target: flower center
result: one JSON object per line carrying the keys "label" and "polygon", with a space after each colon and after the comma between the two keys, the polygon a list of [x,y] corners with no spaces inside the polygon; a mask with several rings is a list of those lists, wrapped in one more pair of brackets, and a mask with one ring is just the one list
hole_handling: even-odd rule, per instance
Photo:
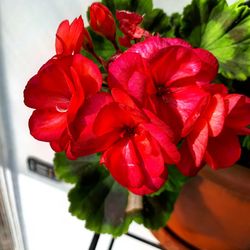
{"label": "flower center", "polygon": [[161,97],[172,92],[170,90],[169,88],[164,85],[166,84],[157,84],[156,87],[157,92],[156,93],[157,96]]}
{"label": "flower center", "polygon": [[134,127],[125,126],[123,129],[123,133],[122,137],[130,137],[134,136],[136,132],[136,128]]}

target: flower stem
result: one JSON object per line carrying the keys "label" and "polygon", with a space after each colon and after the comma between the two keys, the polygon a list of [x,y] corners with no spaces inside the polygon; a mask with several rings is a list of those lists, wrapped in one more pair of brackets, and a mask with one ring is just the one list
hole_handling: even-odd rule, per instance
{"label": "flower stem", "polygon": [[137,210],[142,210],[143,206],[142,200],[142,196],[137,195],[133,193],[129,192],[128,197],[128,201],[126,209],[126,212],[129,212]]}
{"label": "flower stem", "polygon": [[115,40],[111,41],[114,48],[115,48],[116,52],[117,53],[121,53],[122,52],[119,47],[116,40],[114,39]]}

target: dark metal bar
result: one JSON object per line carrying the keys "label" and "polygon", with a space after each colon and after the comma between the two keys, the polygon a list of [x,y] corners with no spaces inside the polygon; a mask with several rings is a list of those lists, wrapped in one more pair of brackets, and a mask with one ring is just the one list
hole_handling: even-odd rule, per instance
{"label": "dark metal bar", "polygon": [[95,250],[98,242],[99,240],[100,234],[96,234],[98,233],[94,234],[93,238],[92,239],[91,244],[89,248],[89,250]]}
{"label": "dark metal bar", "polygon": [[140,241],[144,243],[152,246],[159,249],[163,249],[162,248],[159,244],[156,244],[150,241],[144,239],[135,235],[130,233],[126,233],[126,235],[130,237]]}
{"label": "dark metal bar", "polygon": [[108,250],[112,250],[115,239],[113,238],[112,237]]}

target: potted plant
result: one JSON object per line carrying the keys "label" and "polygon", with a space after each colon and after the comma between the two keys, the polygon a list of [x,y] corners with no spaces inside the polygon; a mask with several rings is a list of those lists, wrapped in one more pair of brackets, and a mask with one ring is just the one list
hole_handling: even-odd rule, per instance
{"label": "potted plant", "polygon": [[[196,196],[201,178],[212,178],[212,172],[203,167],[206,163],[213,170],[224,169],[237,172],[240,167],[228,169],[240,159],[242,145],[249,146],[250,100],[239,86],[248,87],[247,79],[250,75],[249,59],[250,55],[249,39],[250,11],[247,1],[238,1],[229,7],[225,0],[194,0],[184,10],[182,14],[176,13],[169,17],[160,9],[153,9],[152,1],[139,1],[103,0],[102,3],[92,3],[88,12],[90,27],[85,28],[82,17],[76,18],[71,24],[67,19],[60,24],[56,33],[56,51],[54,56],[40,68],[37,74],[30,79],[24,91],[24,102],[29,107],[35,109],[29,121],[30,134],[38,140],[49,142],[55,153],[55,169],[58,178],[74,185],[68,196],[71,204],[69,210],[73,215],[85,221],[85,227],[98,233],[108,233],[118,236],[128,231],[130,223],[134,221],[154,230],[164,227],[169,219],[168,225],[172,234],[167,236],[177,244],[182,244],[174,236],[183,228],[179,218],[187,219],[182,204],[186,200],[192,203]],[[226,170],[218,171],[218,182],[225,186],[228,182]],[[177,201],[174,212],[171,217],[175,202],[185,182],[183,191]],[[207,228],[204,222],[200,228]],[[182,239],[189,241],[186,236]]]}

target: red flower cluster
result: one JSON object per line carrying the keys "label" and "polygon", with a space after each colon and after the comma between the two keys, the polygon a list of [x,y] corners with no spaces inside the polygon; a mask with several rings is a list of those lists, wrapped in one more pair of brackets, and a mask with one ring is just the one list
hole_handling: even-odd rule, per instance
{"label": "red flower cluster", "polygon": [[[117,17],[127,41],[134,39],[146,39],[131,46],[125,53],[120,52],[105,65],[108,75],[108,90],[102,91],[102,75],[96,64],[80,54],[81,47],[94,53],[94,49],[90,35],[84,27],[82,18],[75,19],[71,25],[67,20],[61,23],[56,34],[56,55],[45,64],[29,81],[24,92],[24,101],[27,106],[35,109],[29,121],[30,133],[38,140],[47,141],[56,152],[65,151],[68,158],[73,159],[98,152],[102,153],[101,161],[109,170],[112,176],[122,185],[137,194],[143,195],[157,191],[167,180],[167,164],[175,164],[184,175],[195,175],[206,162],[214,169],[229,167],[240,157],[240,145],[237,135],[250,134],[250,100],[246,96],[235,94],[228,94],[225,85],[211,83],[217,75],[218,65],[216,58],[206,50],[193,48],[186,42],[180,39],[151,36],[137,25],[143,20],[139,15],[125,12],[118,12]],[[110,11],[104,6],[95,2],[90,9],[90,23],[93,30],[115,43],[115,22]]]}

